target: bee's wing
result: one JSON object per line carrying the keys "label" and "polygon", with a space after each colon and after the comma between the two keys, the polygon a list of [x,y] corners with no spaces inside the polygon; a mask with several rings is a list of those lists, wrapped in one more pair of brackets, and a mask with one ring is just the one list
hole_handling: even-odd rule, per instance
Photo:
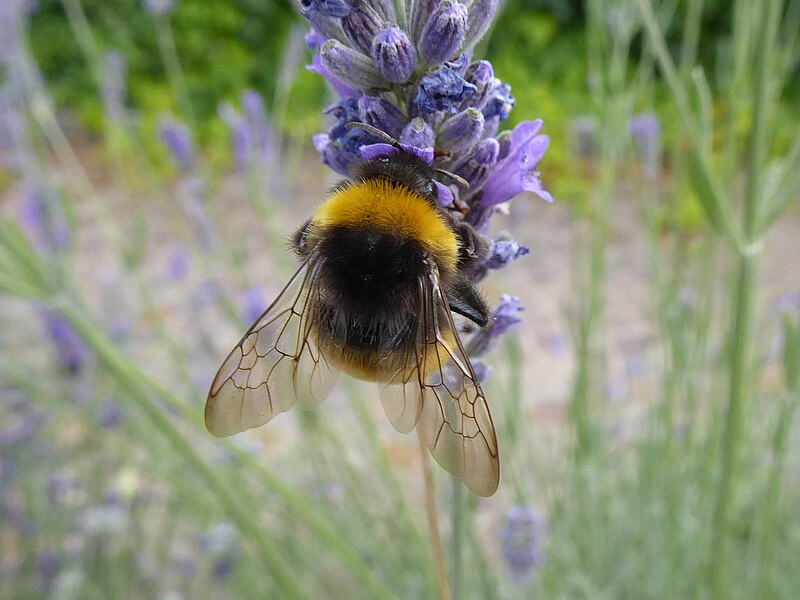
{"label": "bee's wing", "polygon": [[313,325],[319,301],[318,273],[322,262],[313,255],[305,261],[273,303],[251,327],[225,360],[215,377],[208,396],[205,411],[205,421],[209,432],[218,437],[227,436],[265,424],[276,415],[289,409],[296,403],[306,409],[316,408],[328,395],[335,381],[338,372],[331,368],[319,349],[317,329]]}
{"label": "bee's wing", "polygon": [[499,482],[499,456],[495,430],[485,398],[460,340],[439,279],[436,267],[432,265],[425,281],[420,281],[420,295],[419,322],[415,350],[407,353],[405,365],[397,374],[391,383],[381,389],[381,399],[387,415],[394,426],[402,432],[408,432],[416,425],[417,434],[440,465],[459,479],[475,494],[486,497],[495,493]]}

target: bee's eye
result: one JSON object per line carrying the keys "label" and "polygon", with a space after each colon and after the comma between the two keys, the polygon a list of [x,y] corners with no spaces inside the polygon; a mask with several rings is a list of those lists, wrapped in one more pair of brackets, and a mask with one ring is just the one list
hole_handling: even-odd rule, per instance
{"label": "bee's eye", "polygon": [[435,184],[433,180],[428,181],[428,192],[431,196],[436,195],[436,188]]}
{"label": "bee's eye", "polygon": [[389,163],[389,157],[387,156],[382,156],[378,157],[378,161],[379,161],[383,163]]}

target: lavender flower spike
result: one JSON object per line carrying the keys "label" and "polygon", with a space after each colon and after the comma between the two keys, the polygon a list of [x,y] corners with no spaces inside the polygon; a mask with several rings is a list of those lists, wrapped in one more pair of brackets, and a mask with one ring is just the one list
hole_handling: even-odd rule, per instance
{"label": "lavender flower spike", "polygon": [[467,23],[468,13],[466,7],[458,1],[444,0],[429,18],[423,29],[419,44],[421,57],[426,64],[433,65],[440,64],[455,57],[463,45],[467,29]]}
{"label": "lavender flower spike", "polygon": [[[473,284],[530,252],[515,240],[500,236],[487,237],[495,209],[523,191],[531,191],[550,202],[553,198],[543,188],[536,168],[550,142],[546,135],[540,135],[541,121],[524,121],[511,130],[499,130],[516,103],[508,84],[497,78],[491,63],[484,60],[472,61],[473,48],[490,26],[501,0],[299,0],[305,17],[314,28],[306,43],[317,52],[310,70],[321,73],[340,96],[325,113],[336,116],[336,123],[312,138],[323,162],[342,175],[352,175],[356,163],[399,152],[397,148],[361,129],[347,127],[354,122],[366,123],[398,140],[400,147],[433,166],[433,183],[441,214],[473,226],[476,244],[481,248],[473,268],[466,275]],[[488,326],[463,336],[466,352],[472,361],[497,343],[498,338],[520,319],[521,305],[515,297],[504,295],[493,311]],[[463,178],[470,186],[457,186],[447,172]]]}
{"label": "lavender flower spike", "polygon": [[416,66],[416,56],[414,48],[405,32],[398,27],[389,27],[381,31],[376,35],[371,48],[371,55],[381,75],[390,82],[398,83],[406,81],[412,74]]}
{"label": "lavender flower spike", "polygon": [[537,135],[542,125],[541,119],[533,122],[525,121],[516,126],[511,135],[509,153],[497,166],[484,185],[483,192],[480,203],[485,206],[493,206],[509,200],[523,191],[531,191],[546,201],[552,202],[552,197],[542,186],[535,167],[544,154],[549,144],[549,138],[544,135]]}

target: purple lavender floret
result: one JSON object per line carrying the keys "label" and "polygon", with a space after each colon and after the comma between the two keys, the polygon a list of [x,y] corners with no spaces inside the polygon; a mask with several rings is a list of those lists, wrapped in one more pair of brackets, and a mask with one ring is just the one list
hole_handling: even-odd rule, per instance
{"label": "purple lavender floret", "polygon": [[[504,205],[523,192],[530,192],[549,202],[553,200],[539,178],[538,165],[549,145],[549,137],[540,133],[542,121],[523,121],[510,131],[500,131],[516,103],[510,85],[497,78],[490,61],[473,59],[473,48],[490,26],[500,4],[499,0],[425,0],[301,0],[303,14],[312,26],[305,43],[314,52],[309,70],[322,74],[340,98],[326,113],[336,118],[327,131],[312,137],[322,161],[337,172],[348,176],[356,162],[397,151],[391,144],[380,143],[362,130],[346,128],[348,123],[361,122],[378,128],[436,168],[454,173],[470,185],[466,189],[444,174],[435,177],[439,205],[483,235],[489,231],[497,205]],[[472,356],[488,350],[519,318],[521,307],[515,298],[503,295],[489,325],[465,341]],[[514,240],[485,238],[491,252],[471,275],[476,280],[528,254],[528,249]]]}
{"label": "purple lavender floret", "polygon": [[528,505],[508,507],[505,520],[499,529],[498,534],[501,545],[501,553],[512,581],[519,585],[526,583],[532,575],[536,567],[542,563],[544,559],[541,544],[544,533],[544,529],[541,517],[535,509]]}
{"label": "purple lavender floret", "polygon": [[518,298],[503,293],[498,304],[493,310],[489,324],[474,335],[467,345],[467,349],[470,356],[479,356],[491,350],[497,343],[501,335],[523,320],[519,315],[524,310]]}
{"label": "purple lavender floret", "polygon": [[189,128],[184,124],[178,121],[168,117],[162,117],[159,126],[159,136],[162,142],[168,149],[173,159],[184,173],[188,173],[192,171],[194,167],[195,157],[195,150],[193,145]]}
{"label": "purple lavender floret", "polygon": [[432,73],[421,78],[419,82],[417,91],[414,101],[414,105],[424,116],[439,112],[456,113],[464,100],[477,91],[476,86],[467,82],[456,70],[449,66],[444,65]]}
{"label": "purple lavender floret", "polygon": [[255,322],[261,315],[267,307],[262,289],[256,286],[248,289],[241,295],[242,315],[242,322],[249,324]]}
{"label": "purple lavender floret", "polygon": [[348,0],[301,0],[302,7],[301,14],[307,18],[311,15],[321,15],[329,17],[343,17],[349,14],[352,9],[353,2]]}
{"label": "purple lavender floret", "polygon": [[44,316],[45,328],[48,336],[55,349],[58,364],[70,374],[75,375],[81,371],[86,361],[88,350],[85,343],[65,317],[53,311],[45,311]]}
{"label": "purple lavender floret", "polygon": [[496,116],[502,121],[506,120],[515,103],[515,99],[511,93],[510,85],[506,83],[500,82],[493,87],[487,99],[483,110],[483,114],[487,119]]}
{"label": "purple lavender floret", "polygon": [[528,247],[520,244],[514,240],[498,240],[493,243],[485,266],[490,269],[498,269],[506,266],[521,257],[527,255],[530,251]]}

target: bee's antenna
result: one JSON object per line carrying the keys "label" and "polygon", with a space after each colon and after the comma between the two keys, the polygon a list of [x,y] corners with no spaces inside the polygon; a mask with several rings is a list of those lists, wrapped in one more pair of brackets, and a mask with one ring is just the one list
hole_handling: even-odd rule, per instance
{"label": "bee's antenna", "polygon": [[391,145],[396,148],[401,149],[399,142],[383,131],[375,127],[365,123],[352,121],[345,124],[346,129],[359,129],[372,135]]}
{"label": "bee's antenna", "polygon": [[460,187],[465,190],[467,190],[470,188],[470,184],[466,180],[459,176],[451,172],[441,169],[435,168],[434,171],[450,179]]}
{"label": "bee's antenna", "polygon": [[[351,121],[345,124],[346,129],[359,129],[368,133],[376,137],[398,149],[402,149],[400,143],[388,134],[378,128],[362,122]],[[470,187],[468,182],[461,177],[451,172],[442,169],[434,168],[436,172],[450,179],[460,187],[466,190]]]}

